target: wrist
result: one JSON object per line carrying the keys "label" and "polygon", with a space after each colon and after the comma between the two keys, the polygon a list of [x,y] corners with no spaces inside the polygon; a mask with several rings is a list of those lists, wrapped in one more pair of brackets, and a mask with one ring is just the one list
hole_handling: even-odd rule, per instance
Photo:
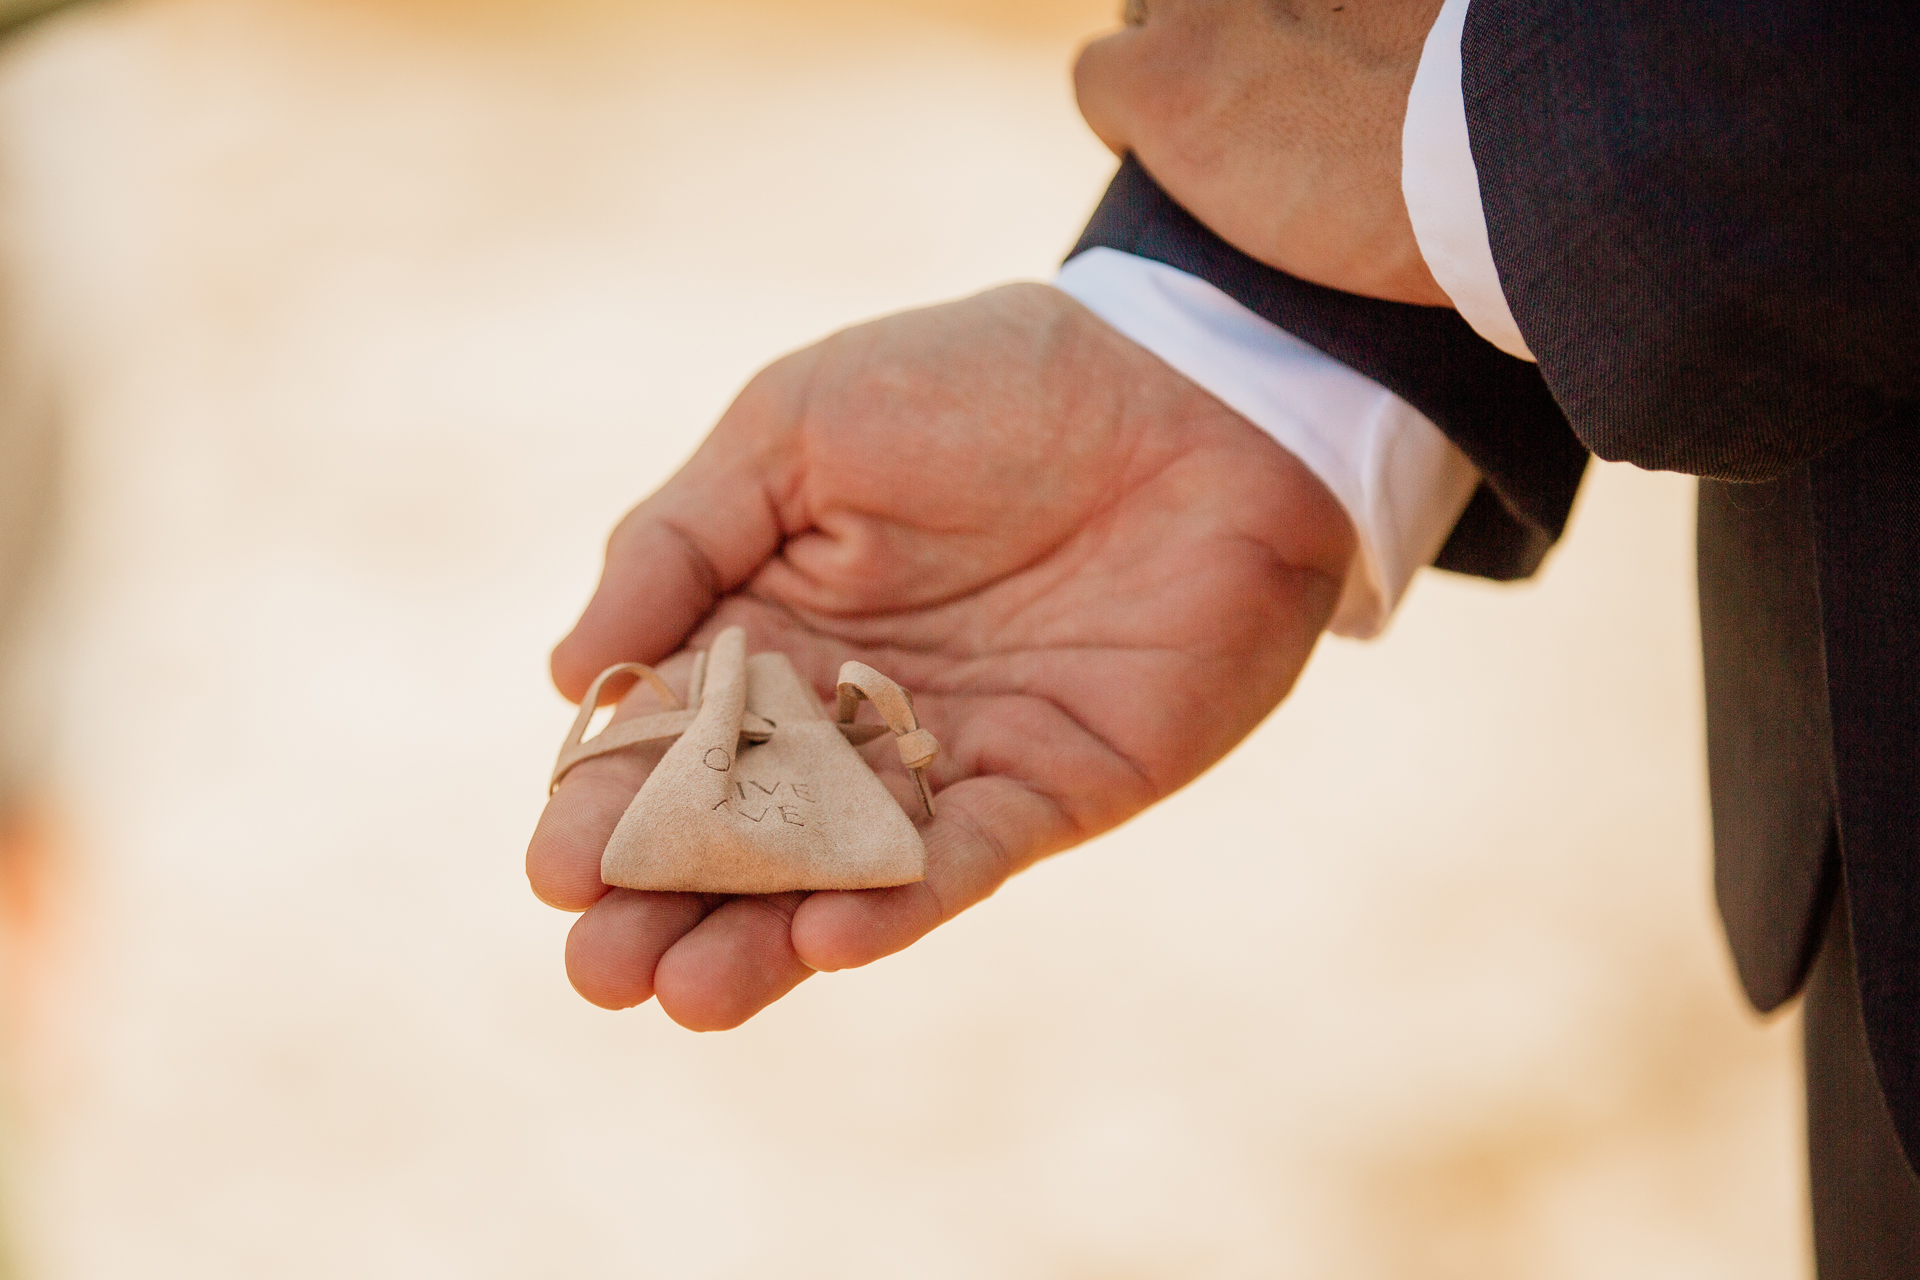
{"label": "wrist", "polygon": [[1074,70],[1081,111],[1097,135],[1117,153],[1132,153],[1181,206],[1239,251],[1292,276],[1346,292],[1421,305],[1452,305],[1418,248],[1401,183],[1401,143],[1409,92],[1441,0],[1358,0],[1281,22],[1268,5],[1247,0],[1149,0],[1144,23],[1086,46]]}

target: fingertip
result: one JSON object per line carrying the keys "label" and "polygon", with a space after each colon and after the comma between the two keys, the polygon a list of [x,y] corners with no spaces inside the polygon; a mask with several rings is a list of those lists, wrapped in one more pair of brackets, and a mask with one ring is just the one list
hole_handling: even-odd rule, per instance
{"label": "fingertip", "polygon": [[792,944],[799,959],[816,971],[831,972],[862,967],[906,948],[939,924],[943,916],[933,891],[923,882],[889,889],[815,893],[799,906],[791,927]]}
{"label": "fingertip", "polygon": [[581,767],[545,807],[527,847],[525,867],[530,887],[539,900],[558,909],[577,912],[588,910],[609,892],[600,875],[601,856],[608,837],[635,788]]}
{"label": "fingertip", "polygon": [[540,903],[553,909],[575,913],[586,909],[592,902],[582,903],[576,900],[571,886],[552,874],[547,856],[536,841],[529,844],[524,861],[524,868],[531,892]]}
{"label": "fingertip", "polygon": [[570,984],[579,995],[595,1006],[610,1011],[619,1011],[643,1005],[652,995],[652,965],[635,962],[639,959],[631,952],[609,944],[603,930],[589,923],[589,915],[582,915],[569,932],[565,948],[565,968]]}
{"label": "fingertip", "polygon": [[581,916],[569,932],[565,950],[566,971],[573,988],[587,1001],[610,1011],[636,1007],[654,996],[660,959],[703,919],[712,900],[689,894],[645,893],[615,888]]}
{"label": "fingertip", "polygon": [[530,844],[525,860],[527,877],[532,894],[544,905],[564,912],[579,913],[593,907],[609,890],[600,880],[597,870],[588,871],[568,858],[552,856],[537,844]]}
{"label": "fingertip", "polygon": [[789,923],[802,894],[784,894],[767,897],[744,897],[727,901],[663,954],[653,976],[653,991],[663,1010],[680,1026],[698,1033],[736,1029],[814,974],[793,950]]}
{"label": "fingertip", "polygon": [[554,646],[549,656],[549,671],[553,685],[568,701],[577,705],[582,700],[596,672],[588,670],[589,663],[583,659],[580,646],[576,641],[577,632],[571,632]]}
{"label": "fingertip", "polygon": [[670,1019],[685,1030],[702,1034],[735,1030],[751,1019],[760,1010],[715,1003],[699,998],[693,998],[684,993],[676,992],[660,998],[660,1006]]}

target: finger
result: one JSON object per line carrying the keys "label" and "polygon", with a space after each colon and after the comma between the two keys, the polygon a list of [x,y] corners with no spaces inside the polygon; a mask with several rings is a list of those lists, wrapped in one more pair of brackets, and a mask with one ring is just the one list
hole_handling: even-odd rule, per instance
{"label": "finger", "polygon": [[814,972],[797,955],[791,941],[791,920],[805,893],[736,898],[716,909],[676,943],[660,959],[654,973],[654,992],[670,1018],[692,1031],[732,1030],[793,989]]}
{"label": "finger", "polygon": [[797,958],[811,969],[825,972],[861,966],[902,949],[992,893],[1011,875],[1049,853],[1067,847],[1081,838],[1054,801],[1019,783],[1004,778],[982,777],[957,783],[939,792],[939,817],[922,831],[928,853],[928,872],[924,882],[889,889],[815,893],[799,905],[790,935]]}
{"label": "finger", "polygon": [[610,539],[603,575],[583,615],[552,655],[552,676],[561,692],[576,702],[598,672],[619,662],[654,662],[679,647],[720,596],[746,582],[780,549],[784,535],[778,497],[793,492],[801,465],[796,430],[811,353],[804,352],[766,369],[744,390],[691,460],[621,522]]}
{"label": "finger", "polygon": [[531,888],[540,901],[565,911],[584,911],[609,891],[600,878],[601,859],[609,838],[645,778],[648,766],[635,759],[612,758],[584,762],[570,773],[544,809],[526,852],[526,871]]}
{"label": "finger", "polygon": [[[677,648],[734,580],[721,563],[725,557],[701,521],[687,521],[678,510],[693,496],[680,490],[705,491],[709,487],[683,473],[622,520],[609,541],[603,573],[592,598],[571,633],[552,651],[551,670],[555,686],[570,700],[577,702],[598,672],[622,662],[651,663]],[[716,496],[711,505],[730,507],[723,514],[731,530],[757,532],[769,522],[755,508],[759,490],[721,487],[734,501],[728,503]],[[748,549],[746,556],[763,558],[778,546],[778,537],[761,537],[765,551]]]}
{"label": "finger", "polygon": [[613,1011],[640,1005],[653,996],[656,970],[662,956],[700,922],[719,899],[712,896],[640,892],[618,889],[608,893],[576,921],[566,941],[565,960],[569,980],[580,995],[594,1004]]}
{"label": "finger", "polygon": [[[580,763],[568,773],[543,810],[526,852],[526,872],[533,891],[542,901],[563,910],[584,911],[608,892],[600,877],[601,858],[608,841],[624,813],[669,744],[661,743],[631,748]],[[615,710],[609,725],[659,710],[659,704],[647,683],[637,682]],[[678,695],[685,697],[690,660],[678,657],[661,666],[660,673]]]}

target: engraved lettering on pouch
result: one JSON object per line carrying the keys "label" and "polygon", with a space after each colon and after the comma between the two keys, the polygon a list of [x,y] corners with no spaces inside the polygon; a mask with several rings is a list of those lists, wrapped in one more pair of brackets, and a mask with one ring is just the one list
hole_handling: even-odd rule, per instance
{"label": "engraved lettering on pouch", "polygon": [[[807,830],[808,824],[803,810],[790,803],[776,806],[765,803],[757,813],[749,811],[744,802],[750,797],[746,787],[751,786],[760,796],[775,797],[785,788],[797,800],[813,806],[820,803],[810,784],[797,783],[782,779],[769,786],[749,778],[746,782],[732,781],[730,793],[712,806],[710,811],[723,811],[759,824],[777,809],[783,823]],[[720,750],[716,748],[709,756]]]}

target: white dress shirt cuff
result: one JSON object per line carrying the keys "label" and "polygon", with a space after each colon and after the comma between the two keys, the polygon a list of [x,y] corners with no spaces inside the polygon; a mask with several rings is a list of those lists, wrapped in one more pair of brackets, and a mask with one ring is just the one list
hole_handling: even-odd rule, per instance
{"label": "white dress shirt cuff", "polygon": [[1367,639],[1382,630],[1417,569],[1433,561],[1479,482],[1478,471],[1432,422],[1394,394],[1242,306],[1212,285],[1164,263],[1098,247],[1069,260],[1054,283],[1118,330],[1261,429],[1301,460],[1331,491],[1353,522],[1359,545],[1330,628],[1339,634]]}
{"label": "white dress shirt cuff", "polygon": [[1469,0],[1446,0],[1428,36],[1409,99],[1403,138],[1402,186],[1418,246],[1433,276],[1475,332],[1506,353],[1530,361],[1534,359],[1508,307],[1491,250],[1478,179],[1470,145],[1463,92],[1461,44]]}

